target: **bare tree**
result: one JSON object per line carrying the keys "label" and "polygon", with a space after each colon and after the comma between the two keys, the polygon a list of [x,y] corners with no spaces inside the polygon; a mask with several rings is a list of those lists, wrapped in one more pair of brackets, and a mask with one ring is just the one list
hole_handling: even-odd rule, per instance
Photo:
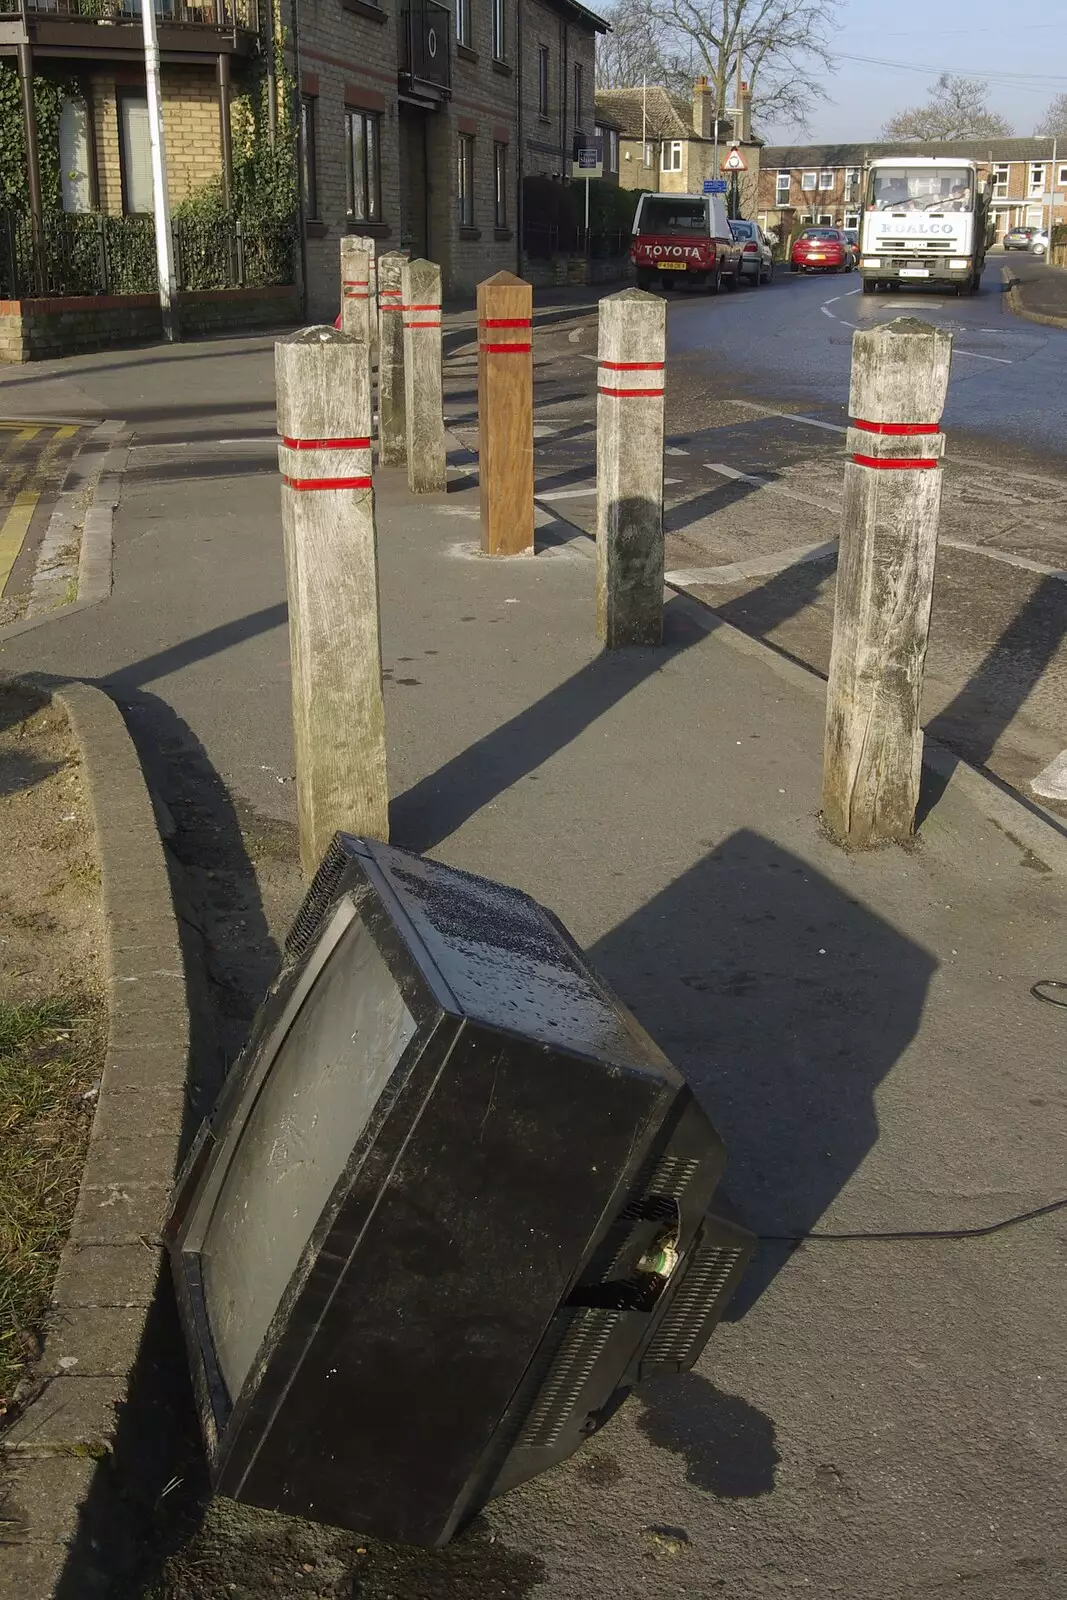
{"label": "bare tree", "polygon": [[988,86],[984,81],[953,75],[946,72],[938,77],[925,104],[903,110],[885,124],[882,131],[884,138],[891,140],[933,142],[962,139],[1009,137],[1014,130],[1004,118],[989,109],[986,98]]}
{"label": "bare tree", "polygon": [[1043,119],[1034,131],[1038,135],[1067,137],[1067,93],[1056,96],[1046,109]]}
{"label": "bare tree", "polygon": [[732,104],[740,56],[740,75],[751,91],[754,113],[765,120],[804,125],[811,104],[827,96],[822,81],[834,68],[828,36],[842,0],[713,0],[703,5],[694,0],[620,0],[608,15],[615,32],[604,41],[598,61],[598,80],[603,87],[635,86],[645,79],[681,92],[689,91],[695,75],[707,76],[721,110]]}

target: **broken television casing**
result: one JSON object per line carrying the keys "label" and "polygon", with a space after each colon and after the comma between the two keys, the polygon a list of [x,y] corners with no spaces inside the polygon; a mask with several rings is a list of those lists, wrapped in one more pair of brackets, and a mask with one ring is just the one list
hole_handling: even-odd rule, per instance
{"label": "broken television casing", "polygon": [[752,1253],[752,1236],[712,1203],[725,1158],[721,1142],[681,1077],[591,968],[559,922],[522,893],[372,841],[336,835],[287,940],[287,959],[213,1113],[198,1135],[178,1182],[166,1234],[213,1480],[221,1494],[397,1542],[440,1546],[488,1500],[570,1455],[642,1378],[687,1370],[699,1355]]}

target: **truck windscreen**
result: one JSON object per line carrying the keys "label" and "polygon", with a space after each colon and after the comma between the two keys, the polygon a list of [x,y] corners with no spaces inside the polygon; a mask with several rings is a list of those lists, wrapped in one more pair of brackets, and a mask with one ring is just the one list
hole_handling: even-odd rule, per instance
{"label": "truck windscreen", "polygon": [[959,212],[973,210],[973,173],[967,168],[930,168],[899,166],[872,169],[869,175],[867,201],[868,208],[879,211]]}

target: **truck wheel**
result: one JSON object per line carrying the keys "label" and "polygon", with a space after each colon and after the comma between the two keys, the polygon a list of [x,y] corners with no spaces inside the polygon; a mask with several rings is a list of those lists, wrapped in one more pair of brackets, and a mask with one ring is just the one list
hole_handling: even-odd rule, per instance
{"label": "truck wheel", "polygon": [[638,271],[637,276],[637,287],[646,292],[651,291],[655,282],[655,274],[649,271]]}
{"label": "truck wheel", "polygon": [[865,278],[862,282],[862,293],[866,295],[875,293],[877,286],[875,280]]}
{"label": "truck wheel", "polygon": [[739,263],[735,263],[734,270],[730,275],[728,281],[728,285],[731,292],[737,291],[740,287],[741,275],[740,267]]}
{"label": "truck wheel", "polygon": [[722,268],[720,263],[710,276],[707,285],[707,292],[716,296],[720,291],[722,284]]}

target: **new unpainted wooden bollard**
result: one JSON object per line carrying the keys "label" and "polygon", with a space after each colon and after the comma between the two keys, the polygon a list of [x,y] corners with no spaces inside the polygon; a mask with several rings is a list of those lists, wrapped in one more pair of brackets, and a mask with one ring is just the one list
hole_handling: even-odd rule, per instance
{"label": "new unpainted wooden bollard", "polygon": [[367,253],[367,239],[358,239],[352,234],[347,234],[341,241],[341,331],[353,339],[358,339],[370,349],[371,329],[370,267],[373,257]]}
{"label": "new unpainted wooden bollard", "polygon": [[665,305],[660,298],[632,288],[601,300],[599,312],[597,447],[597,633],[607,648],[662,643],[664,553],[663,496]]}
{"label": "new unpainted wooden bollard", "polygon": [[382,254],[378,261],[379,344],[378,386],[379,436],[379,458],[382,465],[400,467],[406,463],[406,432],[404,378],[404,346],[401,275],[406,256],[396,252]]}
{"label": "new unpainted wooden bollard", "polygon": [[504,270],[477,286],[477,309],[479,332],[478,376],[479,470],[481,498],[481,548],[488,555],[533,554],[534,546],[532,285]]}
{"label": "new unpainted wooden bollard", "polygon": [[305,872],[312,874],[337,829],[388,840],[388,805],[374,504],[371,474],[371,375],[368,345],[332,328],[312,327],[279,340],[275,346],[279,460],[290,635],[293,715],[301,860]]}
{"label": "new unpainted wooden bollard", "polygon": [[823,821],[831,834],[857,848],[909,837],[914,831],[922,762],[921,695],[929,630],[941,492],[940,460],[945,439],[939,429],[949,378],[952,335],[913,318],[901,318],[883,326],[854,333],[842,525],[827,703],[822,792]]}
{"label": "new unpainted wooden bollard", "polygon": [[402,263],[401,275],[404,351],[406,446],[408,485],[412,493],[444,492],[447,484],[442,382],[441,269],[432,262],[419,259]]}

